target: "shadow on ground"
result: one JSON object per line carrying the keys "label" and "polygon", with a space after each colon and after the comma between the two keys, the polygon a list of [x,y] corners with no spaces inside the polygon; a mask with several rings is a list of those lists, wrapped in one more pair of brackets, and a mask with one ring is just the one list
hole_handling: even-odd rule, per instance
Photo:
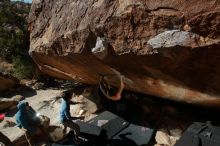
{"label": "shadow on ground", "polygon": [[28,98],[36,95],[37,94],[36,90],[33,89],[29,87],[23,87],[19,89],[12,92],[10,92],[5,95],[7,99],[8,98],[9,98],[13,96],[20,95],[26,97],[24,98]]}
{"label": "shadow on ground", "polygon": [[71,131],[63,140],[58,142],[58,143],[63,145],[67,145],[88,146],[137,146],[137,144],[132,140],[126,137],[126,135],[128,135],[131,133],[124,134],[119,135],[121,139],[107,139],[107,134],[105,130],[103,130],[100,134],[99,136],[91,135],[92,134],[81,133],[80,136],[89,141],[80,141],[76,142],[74,138],[74,132]]}

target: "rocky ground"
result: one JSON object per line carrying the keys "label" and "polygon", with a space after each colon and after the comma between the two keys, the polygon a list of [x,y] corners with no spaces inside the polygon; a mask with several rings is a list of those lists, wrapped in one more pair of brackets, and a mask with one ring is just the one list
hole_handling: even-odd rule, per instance
{"label": "rocky ground", "polygon": [[[49,107],[45,108],[43,107],[47,106],[52,97],[57,96],[57,95],[62,92],[58,90],[41,90],[34,92],[31,96],[30,93],[32,92],[27,91],[27,93],[22,94],[23,96],[27,95],[26,99],[25,100],[29,102],[29,103],[33,108],[39,112],[48,116],[48,115],[50,115],[57,114],[57,110],[49,110],[48,111]],[[21,131],[20,129],[15,126],[15,110],[8,110],[6,113],[6,119],[1,123],[0,128],[1,126],[1,131],[13,141],[14,140],[20,135]],[[51,116],[49,116],[51,118],[51,122],[54,123],[56,123],[56,119]],[[14,132],[15,131],[17,132]]]}
{"label": "rocky ground", "polygon": [[[63,90],[61,86],[59,89],[55,88],[46,88],[45,90],[43,83],[39,83],[31,84],[35,81],[26,81],[24,82],[30,86],[31,87],[23,87],[12,92],[5,94],[6,98],[0,97],[1,113],[6,113],[6,117],[4,121],[0,123],[0,129],[3,134],[4,134],[11,139],[10,140],[16,142],[14,143],[19,143],[24,140],[25,140],[23,136],[24,133],[20,129],[16,127],[15,121],[16,105],[22,98],[22,97],[26,98],[24,100],[28,102],[40,115],[44,115],[50,118],[50,124],[54,126],[60,126],[59,119],[58,114],[59,116],[59,110],[61,102],[61,97],[63,93],[68,87],[66,87]],[[86,118],[83,120],[88,120],[95,116],[97,114],[94,114],[97,110],[98,109],[95,103],[85,97],[89,96],[89,93],[79,95],[75,95],[73,101],[82,103],[78,105],[71,106],[71,110],[72,116],[82,116],[82,115]],[[54,137],[55,141],[56,140],[58,139]]]}
{"label": "rocky ground", "polygon": [[[130,122],[151,127],[156,129],[155,135],[152,139],[151,145],[158,146],[173,146],[180,137],[182,133],[192,121],[203,121],[210,120],[217,124],[219,120],[216,117],[214,113],[210,116],[211,110],[181,104],[163,100],[148,96],[127,91],[125,91],[123,96],[123,100],[112,104],[112,107],[116,106],[120,106],[119,108],[125,111],[122,113],[112,110],[114,108],[110,108],[109,110],[121,116]],[[50,118],[50,124],[53,125],[60,126],[58,118],[58,114],[61,101],[60,97],[65,89],[70,87],[65,87],[66,85],[62,87],[56,88],[43,88],[43,84],[42,88],[38,90],[30,88],[25,88],[18,90],[6,95],[6,97],[13,96],[13,99],[20,99],[21,96],[26,97],[25,99],[37,112]],[[85,116],[84,122],[97,115],[104,107],[99,103],[99,99],[96,93],[96,87],[92,86],[81,86],[80,84],[80,88],[75,86],[76,91],[74,96],[73,101],[82,103],[71,106],[71,112],[73,116]],[[22,138],[23,133],[20,129],[16,127],[14,117],[16,110],[14,105],[9,109],[5,110],[6,116],[5,120],[0,124],[0,130],[13,141],[18,142]],[[44,83],[35,83],[34,87],[38,86]],[[123,106],[120,105],[126,104]],[[17,96],[13,95],[16,94]]]}

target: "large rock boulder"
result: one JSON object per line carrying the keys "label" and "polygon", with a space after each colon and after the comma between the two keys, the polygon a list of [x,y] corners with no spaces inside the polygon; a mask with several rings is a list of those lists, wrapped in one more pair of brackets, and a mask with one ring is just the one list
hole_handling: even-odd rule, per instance
{"label": "large rock boulder", "polygon": [[0,87],[0,91],[5,91],[15,87],[19,85],[19,83],[18,79],[15,78],[7,74],[4,74],[0,72],[0,82],[1,80]]}
{"label": "large rock boulder", "polygon": [[[83,0],[79,1],[75,0],[36,0],[32,2],[31,12],[29,16],[30,44],[30,53],[42,72],[55,77],[72,80],[77,80],[86,83],[97,85],[100,73],[106,75],[119,73],[125,76],[126,89],[182,102],[197,104],[205,106],[214,106],[218,107],[220,104],[220,78],[219,74],[220,54],[220,4],[218,0],[193,0],[189,1],[179,0],[171,0],[167,1],[155,0],[88,0],[90,1]],[[118,78],[113,76],[108,76],[109,82],[113,85],[118,85]]]}
{"label": "large rock boulder", "polygon": [[9,98],[4,98],[0,97],[0,111],[12,108],[15,108],[17,106],[18,102],[24,99],[24,97],[20,95],[16,95],[16,96]]}

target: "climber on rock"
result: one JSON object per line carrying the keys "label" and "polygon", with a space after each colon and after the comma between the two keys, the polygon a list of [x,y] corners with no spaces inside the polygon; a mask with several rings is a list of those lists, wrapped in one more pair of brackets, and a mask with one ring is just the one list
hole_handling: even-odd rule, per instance
{"label": "climber on rock", "polygon": [[70,91],[66,91],[63,97],[62,96],[62,101],[60,111],[60,122],[66,127],[68,127],[74,131],[75,137],[77,141],[78,139],[78,137],[80,133],[80,128],[78,124],[77,126],[77,124],[73,122],[73,120],[80,119],[84,119],[84,117],[71,117],[70,110],[70,104],[76,104],[71,101],[73,93]]}
{"label": "climber on rock", "polygon": [[117,89],[116,89],[112,87],[104,80],[104,76],[102,76],[102,77],[99,84],[99,90],[103,93],[105,97],[111,100],[119,100],[121,99],[121,95],[124,88],[123,77],[122,75],[118,75],[120,79],[120,87]]}

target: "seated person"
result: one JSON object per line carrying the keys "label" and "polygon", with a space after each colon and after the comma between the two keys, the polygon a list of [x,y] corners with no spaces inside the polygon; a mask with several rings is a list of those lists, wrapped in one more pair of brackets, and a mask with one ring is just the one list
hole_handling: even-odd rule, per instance
{"label": "seated person", "polygon": [[23,101],[22,101],[17,105],[18,111],[15,116],[17,125],[20,128],[22,128],[26,130],[26,134],[30,137],[30,141],[38,141],[36,134],[37,135],[43,135],[43,138],[39,139],[42,140],[46,140],[46,142],[49,138],[49,137],[45,129],[42,129],[41,125],[40,127],[40,119],[36,116],[36,112],[34,111],[32,107],[30,107],[28,103]]}
{"label": "seated person", "polygon": [[110,87],[104,80],[104,76],[103,75],[100,81],[99,87],[100,91],[104,94],[105,97],[111,100],[119,100],[121,99],[121,95],[124,88],[124,85],[123,80],[121,75],[120,77],[120,86],[116,91],[115,93],[114,88]]}
{"label": "seated person", "polygon": [[15,116],[17,125],[19,128],[23,128],[27,130],[27,131],[31,133],[35,133],[37,129],[36,129],[38,122],[38,120],[35,113],[37,113],[32,109],[34,108],[31,108],[27,102],[19,102],[18,106],[17,104],[18,111]]}
{"label": "seated person", "polygon": [[72,121],[78,119],[82,119],[85,117],[71,117],[70,110],[70,104],[76,104],[71,101],[72,97],[72,93],[73,94],[71,91],[67,91],[63,97],[62,100],[60,111],[60,122],[66,127],[68,127],[74,131],[75,137],[77,141],[78,139],[78,137],[80,132],[80,128],[77,124]]}

